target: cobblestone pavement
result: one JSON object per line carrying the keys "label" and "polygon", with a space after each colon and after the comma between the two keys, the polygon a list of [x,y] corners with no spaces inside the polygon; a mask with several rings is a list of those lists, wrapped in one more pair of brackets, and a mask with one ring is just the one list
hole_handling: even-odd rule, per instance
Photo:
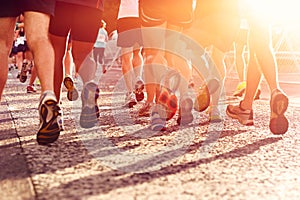
{"label": "cobblestone pavement", "polygon": [[[300,144],[299,130],[300,112],[299,96],[291,95],[287,115],[290,125],[288,132],[282,136],[276,136],[271,134],[268,127],[269,117],[268,92],[263,88],[264,94],[261,99],[255,102],[254,109],[255,126],[251,127],[242,126],[237,121],[230,119],[224,115],[224,122],[216,124],[207,123],[208,113],[194,113],[195,119],[192,125],[187,127],[179,127],[175,125],[175,120],[171,120],[166,131],[161,133],[148,131],[148,118],[137,118],[136,113],[141,104],[130,110],[121,107],[125,94],[109,87],[115,78],[120,76],[120,71],[111,71],[103,77],[99,103],[101,114],[98,126],[90,129],[81,129],[78,124],[78,118],[81,103],[79,99],[72,103],[67,101],[65,90],[63,93],[62,108],[64,112],[65,131],[61,133],[59,140],[49,146],[42,146],[38,145],[35,138],[38,125],[38,102],[39,94],[26,94],[26,85],[18,82],[14,77],[14,71],[10,73],[4,96],[0,108],[0,199],[22,199],[26,200],[39,199],[115,199],[155,200],[174,199],[187,200],[210,199],[214,200],[221,199],[299,199],[300,193],[300,164],[299,160]],[[238,101],[227,96],[224,104]],[[286,86],[288,92],[290,86]]]}

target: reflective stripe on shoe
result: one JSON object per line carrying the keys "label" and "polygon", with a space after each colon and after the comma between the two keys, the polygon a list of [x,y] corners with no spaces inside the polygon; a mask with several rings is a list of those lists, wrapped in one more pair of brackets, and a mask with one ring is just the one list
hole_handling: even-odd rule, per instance
{"label": "reflective stripe on shoe", "polygon": [[275,91],[272,91],[270,103],[271,112],[270,119],[269,127],[272,133],[275,134],[282,134],[286,133],[288,129],[289,123],[287,119],[284,115],[288,107],[288,100],[287,96],[277,89],[273,90]]}
{"label": "reflective stripe on shoe", "polygon": [[253,118],[253,111],[251,110],[245,110],[241,108],[241,101],[239,105],[228,105],[226,110],[226,114],[230,117],[234,119],[238,119],[239,123],[243,124],[244,125],[251,126],[249,125],[254,125]]}

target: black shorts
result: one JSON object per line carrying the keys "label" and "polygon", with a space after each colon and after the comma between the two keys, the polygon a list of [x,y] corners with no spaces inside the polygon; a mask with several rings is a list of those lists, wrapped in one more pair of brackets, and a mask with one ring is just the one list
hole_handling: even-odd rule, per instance
{"label": "black shorts", "polygon": [[0,9],[0,17],[15,17],[19,16],[21,12],[20,11],[19,7],[16,5],[19,5],[19,1],[17,0],[1,0]]}
{"label": "black shorts", "polygon": [[72,35],[72,40],[76,41],[89,42],[95,43],[101,23],[102,17],[103,12],[99,9],[67,3],[61,2],[57,2],[55,9],[55,15],[51,18],[50,23],[49,32],[54,35],[63,37],[67,37],[69,30]]}
{"label": "black shorts", "polygon": [[25,44],[20,44],[16,47],[17,53],[19,52],[23,52],[23,53],[29,50],[27,43],[23,43]]}
{"label": "black shorts", "polygon": [[142,46],[142,39],[141,26],[140,19],[136,17],[125,17],[127,18],[122,18],[117,20],[117,31],[118,33],[117,46],[122,47],[133,47],[136,43]]}
{"label": "black shorts", "polygon": [[52,15],[54,14],[55,2],[57,1],[53,0],[5,0],[1,0],[0,11],[0,17],[15,17],[19,16],[22,12],[29,11],[34,11]]}
{"label": "black shorts", "polygon": [[55,14],[54,13],[55,6],[56,0],[22,0],[17,3],[20,4],[21,12],[30,11],[34,11],[43,13],[51,15]]}
{"label": "black shorts", "polygon": [[181,27],[189,27],[193,20],[193,0],[140,0],[140,16],[143,26],[147,27],[154,26],[158,26],[162,24],[167,21],[170,24]]}

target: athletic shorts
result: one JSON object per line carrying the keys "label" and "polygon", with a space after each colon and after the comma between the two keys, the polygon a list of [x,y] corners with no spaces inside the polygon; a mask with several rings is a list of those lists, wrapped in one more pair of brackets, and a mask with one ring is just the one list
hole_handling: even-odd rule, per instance
{"label": "athletic shorts", "polygon": [[20,4],[21,12],[30,11],[35,11],[51,15],[55,14],[54,13],[55,6],[56,0],[22,0],[17,3]]}
{"label": "athletic shorts", "polygon": [[2,0],[0,4],[0,17],[16,17],[20,15],[20,11],[17,5],[19,4],[18,0]]}
{"label": "athletic shorts", "polygon": [[193,20],[193,9],[192,5],[194,0],[140,0],[140,16],[143,26],[148,27],[158,26],[166,22],[173,25],[181,27],[189,27]]}
{"label": "athletic shorts", "polygon": [[19,52],[23,52],[23,53],[29,50],[27,43],[26,41],[24,44],[19,44],[16,48],[18,53]]}
{"label": "athletic shorts", "polygon": [[55,4],[55,0],[3,0],[1,1],[0,10],[0,17],[15,17],[19,16],[22,12],[29,11],[35,11],[47,14],[53,15],[54,13]]}
{"label": "athletic shorts", "polygon": [[61,2],[57,2],[56,4],[54,17],[53,15],[50,22],[49,32],[54,35],[63,37],[67,37],[70,30],[72,35],[72,40],[85,42],[89,42],[94,43],[96,40],[98,33],[98,31],[101,25],[102,16],[103,12],[97,8],[93,8],[84,6]]}
{"label": "athletic shorts", "polygon": [[117,31],[118,33],[117,46],[126,48],[129,47],[133,47],[136,43],[142,46],[142,39],[141,26],[140,19],[136,17],[125,17],[127,18],[122,18],[117,20]]}

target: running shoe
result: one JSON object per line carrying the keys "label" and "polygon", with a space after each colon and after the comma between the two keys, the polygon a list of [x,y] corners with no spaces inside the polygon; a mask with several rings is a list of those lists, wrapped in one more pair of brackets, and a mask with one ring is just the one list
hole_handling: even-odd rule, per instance
{"label": "running shoe", "polygon": [[211,108],[210,106],[209,113],[209,122],[213,123],[217,123],[222,122],[222,117],[221,117],[219,109],[218,110],[217,106],[212,106]]}
{"label": "running shoe", "polygon": [[[233,96],[238,97],[242,97],[244,94],[246,90],[246,82],[244,81],[242,82],[240,82],[237,87],[233,94]],[[254,100],[256,100],[260,99],[261,89],[258,89],[256,93],[255,92]]]}
{"label": "running shoe", "polygon": [[283,92],[278,89],[276,89],[272,91],[271,95],[270,106],[271,110],[270,121],[269,125],[270,129],[273,134],[282,134],[286,133],[288,129],[289,123],[287,119],[284,115],[288,107],[288,98]]}
{"label": "running shoe", "polygon": [[80,116],[80,126],[83,128],[91,128],[95,126],[98,120],[100,114],[99,113],[99,109],[97,104],[97,100],[99,96],[99,90],[98,85],[92,82],[88,82],[87,85],[86,83],[81,94],[82,106],[82,110]]}
{"label": "running shoe", "polygon": [[27,77],[27,67],[28,63],[26,62],[25,61],[22,65],[22,66],[19,78],[20,82],[24,83],[25,81],[26,83]]}
{"label": "running shoe", "polygon": [[167,88],[162,86],[160,90],[160,92],[159,96],[157,100],[157,104],[162,105],[164,108],[166,116],[165,115],[166,120],[170,120],[176,113],[178,108],[178,100],[176,96],[171,90]]}
{"label": "running shoe", "polygon": [[40,126],[37,135],[37,140],[38,144],[43,145],[44,145],[55,142],[58,138],[60,134],[61,129],[58,122],[61,116],[60,109],[56,100],[54,93],[48,92],[47,92],[42,95],[39,106]]}
{"label": "running shoe", "polygon": [[139,78],[136,82],[135,85],[135,92],[134,90],[136,100],[139,102],[143,100],[144,98],[144,91],[143,93],[144,88],[144,84],[143,80]]}
{"label": "running shoe", "polygon": [[36,93],[37,91],[35,87],[33,86],[35,85],[28,85],[26,89],[27,91],[27,93]]}
{"label": "running shoe", "polygon": [[241,101],[239,105],[228,105],[226,110],[226,114],[230,117],[234,119],[238,119],[239,123],[243,124],[244,125],[251,126],[249,125],[254,125],[253,118],[253,110],[248,110],[241,108]]}
{"label": "running shoe", "polygon": [[194,104],[194,109],[199,112],[202,112],[206,110],[210,104],[210,93],[207,86],[205,85],[203,85],[198,89],[196,98]]}
{"label": "running shoe", "polygon": [[138,116],[141,117],[149,117],[150,115],[151,110],[154,104],[153,103],[145,102],[140,110],[139,109]]}
{"label": "running shoe", "polygon": [[150,129],[154,131],[164,131],[166,128],[166,112],[165,107],[159,104],[155,104],[151,110],[150,125]]}
{"label": "running shoe", "polygon": [[233,96],[238,97],[242,97],[245,92],[246,86],[246,81],[242,81],[244,82],[240,82],[237,87],[233,94]]}
{"label": "running shoe", "polygon": [[[62,110],[60,110],[60,117],[58,119],[58,124],[61,131],[64,131],[64,116]],[[62,107],[62,103],[60,101],[60,107]]]}
{"label": "running shoe", "polygon": [[192,111],[193,107],[193,100],[189,97],[184,97],[180,100],[179,107],[179,114],[177,119],[177,123],[182,125],[186,125],[192,122],[194,118],[193,117]]}
{"label": "running shoe", "polygon": [[64,79],[64,81],[63,82],[67,90],[67,97],[69,101],[73,101],[77,100],[79,95],[74,83],[74,82],[71,76],[67,75]]}
{"label": "running shoe", "polygon": [[126,92],[125,101],[125,107],[132,108],[135,104],[136,106],[137,102],[135,94],[132,92],[128,92],[127,94]]}

